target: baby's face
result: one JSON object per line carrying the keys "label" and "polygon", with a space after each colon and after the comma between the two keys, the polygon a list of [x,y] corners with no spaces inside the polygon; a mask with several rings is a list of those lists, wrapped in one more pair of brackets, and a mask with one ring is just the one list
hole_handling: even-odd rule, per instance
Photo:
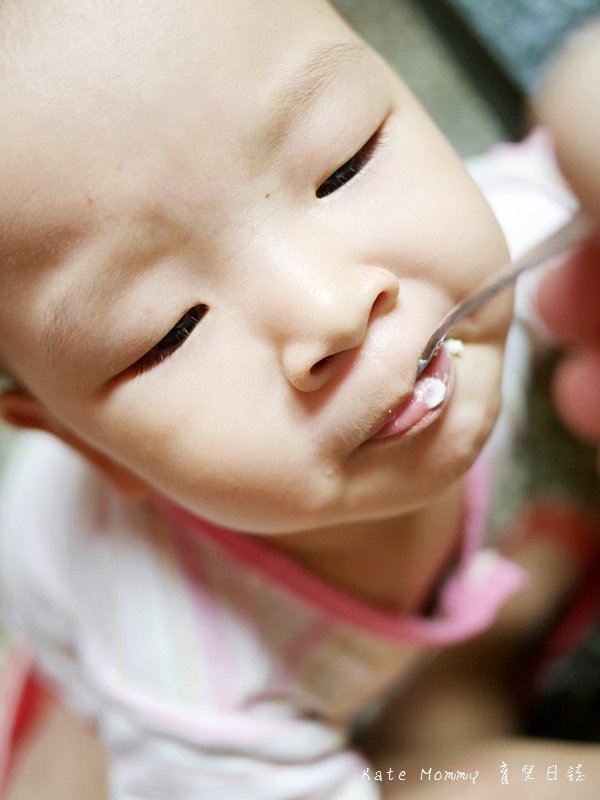
{"label": "baby's face", "polygon": [[419,507],[459,477],[475,458],[496,417],[502,348],[511,305],[506,297],[479,314],[460,331],[466,352],[452,364],[448,396],[437,413],[404,435],[373,438],[413,388],[418,355],[442,315],[505,259],[505,244],[490,211],[448,145],[399,78],[320,0],[169,0],[142,0],[101,10],[102,2],[74,3],[69,15],[59,3],[18,42],[14,63],[2,65],[4,86],[0,102],[2,277],[0,308],[0,361],[13,369],[53,417],[78,437],[199,514],[221,524],[262,533],[298,530],[396,514]]}

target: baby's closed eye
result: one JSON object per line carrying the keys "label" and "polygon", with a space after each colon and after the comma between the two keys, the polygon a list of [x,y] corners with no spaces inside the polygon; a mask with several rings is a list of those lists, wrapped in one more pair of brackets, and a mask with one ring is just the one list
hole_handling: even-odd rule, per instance
{"label": "baby's closed eye", "polygon": [[134,363],[130,369],[137,373],[142,372],[151,368],[167,358],[187,340],[208,310],[208,306],[200,304],[189,309],[168,332],[162,339],[158,342],[143,356]]}
{"label": "baby's closed eye", "polygon": [[331,194],[350,181],[364,169],[371,159],[382,141],[382,127],[379,127],[375,132],[359,150],[347,161],[338,168],[324,181],[319,186],[316,191],[316,197],[321,198]]}

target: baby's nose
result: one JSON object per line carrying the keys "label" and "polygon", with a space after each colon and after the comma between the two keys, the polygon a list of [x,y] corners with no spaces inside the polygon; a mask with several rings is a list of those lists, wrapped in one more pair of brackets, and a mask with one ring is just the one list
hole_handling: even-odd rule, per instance
{"label": "baby's nose", "polygon": [[299,391],[310,392],[320,389],[336,375],[344,362],[343,355],[360,348],[366,340],[371,324],[375,320],[395,307],[399,292],[398,278],[386,270],[377,270],[360,285],[349,285],[330,292],[316,291],[302,307],[303,314],[296,332],[290,336],[283,347],[282,364],[287,380]]}

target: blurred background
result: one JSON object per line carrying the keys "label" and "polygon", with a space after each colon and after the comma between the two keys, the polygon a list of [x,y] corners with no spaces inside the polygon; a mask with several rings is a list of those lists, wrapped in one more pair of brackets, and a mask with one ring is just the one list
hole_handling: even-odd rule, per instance
{"label": "blurred background", "polygon": [[493,143],[501,140],[521,138],[525,129],[523,112],[524,98],[536,88],[552,52],[568,33],[594,15],[600,13],[600,0],[333,0],[334,4],[355,28],[396,67],[462,156],[482,153]]}

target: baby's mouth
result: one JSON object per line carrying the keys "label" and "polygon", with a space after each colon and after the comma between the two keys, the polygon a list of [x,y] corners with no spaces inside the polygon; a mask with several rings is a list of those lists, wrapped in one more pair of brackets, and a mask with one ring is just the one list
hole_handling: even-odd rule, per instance
{"label": "baby's mouth", "polygon": [[392,436],[400,436],[420,429],[426,426],[441,414],[450,394],[453,369],[451,355],[460,355],[460,344],[451,343],[442,345],[423,373],[419,376],[411,393],[397,408],[391,410],[392,416],[378,432],[372,436],[371,440],[383,439]]}

